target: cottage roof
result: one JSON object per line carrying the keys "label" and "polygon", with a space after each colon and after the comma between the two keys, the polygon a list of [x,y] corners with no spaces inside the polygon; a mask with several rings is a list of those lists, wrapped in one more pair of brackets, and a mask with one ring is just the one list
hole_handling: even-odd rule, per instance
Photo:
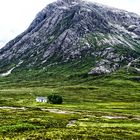
{"label": "cottage roof", "polygon": [[38,97],[35,99],[46,99],[46,97]]}

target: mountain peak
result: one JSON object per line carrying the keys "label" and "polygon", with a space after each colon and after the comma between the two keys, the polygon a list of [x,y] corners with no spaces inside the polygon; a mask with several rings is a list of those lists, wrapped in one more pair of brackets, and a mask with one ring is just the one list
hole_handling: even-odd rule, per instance
{"label": "mountain peak", "polygon": [[[28,29],[11,41],[3,48],[0,51],[0,69],[3,70],[8,69],[6,70],[12,69],[13,65],[15,69],[22,66],[27,68],[46,67],[61,64],[79,62],[86,60],[90,68],[87,70],[89,74],[106,73],[110,73],[122,67],[127,65],[138,57],[140,52],[140,16],[132,14],[128,12],[117,9],[117,12],[115,9],[93,3],[85,2],[81,0],[59,0],[51,4],[50,4],[41,11],[36,17],[31,24]],[[20,61],[23,63],[19,65]]]}
{"label": "mountain peak", "polygon": [[60,6],[61,4],[64,5],[65,5],[69,7],[70,6],[78,4],[81,4],[86,1],[83,0],[57,0],[56,3],[58,2],[58,6],[60,2]]}
{"label": "mountain peak", "polygon": [[62,1],[66,3],[70,3],[77,2],[75,3],[80,2],[83,0],[59,0],[57,1]]}

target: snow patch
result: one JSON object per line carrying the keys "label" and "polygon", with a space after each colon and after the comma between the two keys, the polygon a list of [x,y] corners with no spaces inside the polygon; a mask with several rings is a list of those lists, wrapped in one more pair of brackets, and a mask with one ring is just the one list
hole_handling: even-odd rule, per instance
{"label": "snow patch", "polygon": [[140,69],[136,68],[134,69],[138,72],[140,72]]}
{"label": "snow patch", "polygon": [[1,74],[0,75],[2,77],[4,77],[10,75],[11,73],[15,68],[14,66],[13,68],[12,68],[6,72]]}
{"label": "snow patch", "polygon": [[2,77],[4,77],[10,75],[14,69],[20,66],[23,62],[24,61],[20,61],[17,65],[6,72],[1,74],[0,75]]}

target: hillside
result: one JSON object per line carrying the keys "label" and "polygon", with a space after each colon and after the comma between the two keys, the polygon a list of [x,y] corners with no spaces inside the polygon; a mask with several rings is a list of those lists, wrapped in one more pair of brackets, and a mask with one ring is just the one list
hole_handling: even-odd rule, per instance
{"label": "hillside", "polygon": [[[80,0],[59,0],[46,6],[42,11],[38,13],[33,21],[25,31],[8,43],[0,51],[0,139],[5,140],[140,140],[140,16],[136,14],[95,3],[87,2]],[[45,102],[37,102],[37,98],[46,98],[50,95],[58,95],[63,98],[63,104],[53,104]]]}

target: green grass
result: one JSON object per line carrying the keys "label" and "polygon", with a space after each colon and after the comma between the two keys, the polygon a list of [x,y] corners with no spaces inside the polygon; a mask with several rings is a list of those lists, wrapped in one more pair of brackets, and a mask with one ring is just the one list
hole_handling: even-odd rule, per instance
{"label": "green grass", "polygon": [[[76,139],[85,140],[89,139],[106,140],[136,140],[140,139],[140,83],[135,78],[140,76],[134,73],[126,74],[123,69],[111,75],[101,76],[88,76],[86,73],[86,69],[91,66],[82,64],[83,69],[80,72],[80,61],[78,66],[77,64],[77,69],[72,69],[70,65],[61,65],[55,68],[51,67],[46,70],[15,71],[11,76],[0,78],[0,106],[17,107],[25,107],[25,110],[19,109],[0,109],[0,139],[13,140],[23,139],[28,140],[32,139],[35,140],[47,140],[51,139],[56,140],[67,140]],[[37,103],[35,100],[37,96],[47,96],[51,94],[57,94],[63,96],[64,102],[62,105],[55,105],[44,103]],[[68,112],[66,114],[56,113],[43,110],[41,109],[57,109]],[[120,118],[114,118],[110,119],[103,116],[120,116]],[[73,120],[76,122],[68,126],[68,125]]]}

